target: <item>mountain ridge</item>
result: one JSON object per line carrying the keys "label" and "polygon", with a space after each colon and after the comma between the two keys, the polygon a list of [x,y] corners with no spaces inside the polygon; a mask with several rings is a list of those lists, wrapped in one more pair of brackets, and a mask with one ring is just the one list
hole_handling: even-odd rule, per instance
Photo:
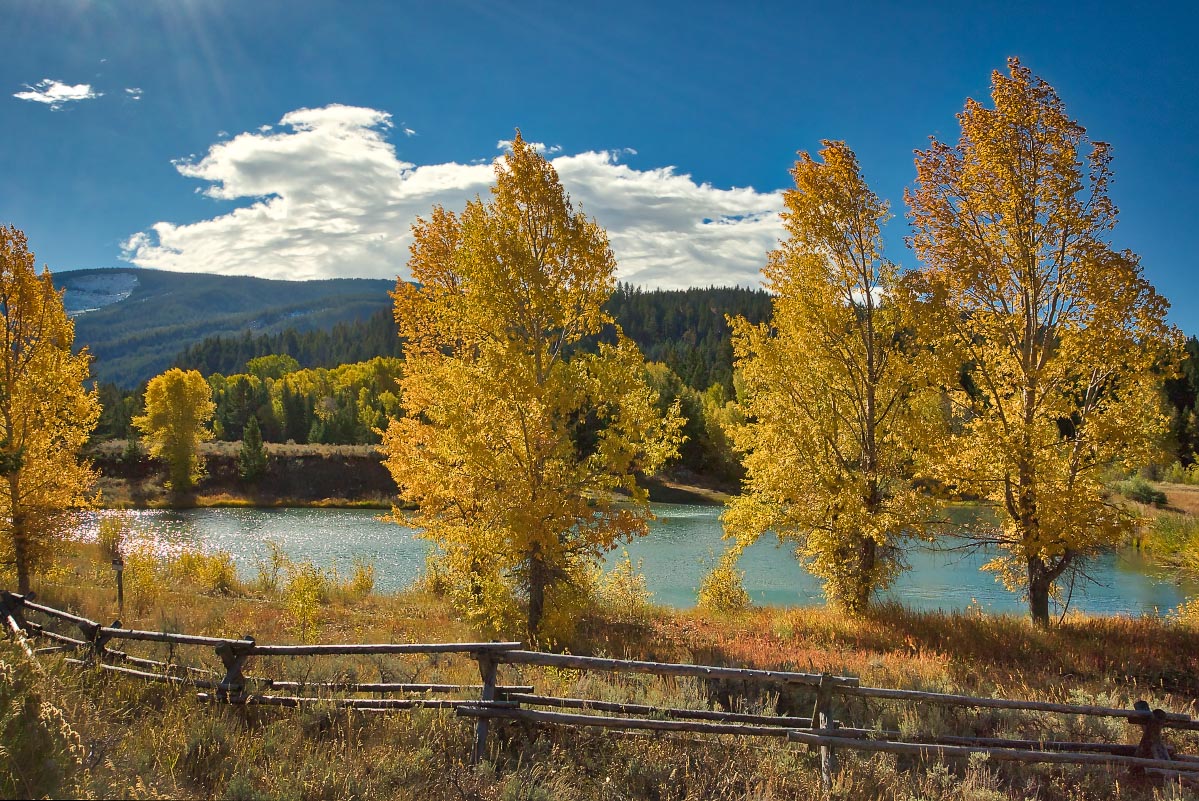
{"label": "mountain ridge", "polygon": [[244,332],[269,333],[291,329],[304,331],[367,318],[391,304],[389,293],[395,282],[379,279],[344,278],[297,281],[199,273],[179,273],[132,267],[126,268],[97,268],[53,273],[54,284],[64,292],[64,304],[75,319],[76,347],[87,347],[94,357],[93,374],[97,380],[131,387],[167,369],[183,350],[213,336],[237,336]]}

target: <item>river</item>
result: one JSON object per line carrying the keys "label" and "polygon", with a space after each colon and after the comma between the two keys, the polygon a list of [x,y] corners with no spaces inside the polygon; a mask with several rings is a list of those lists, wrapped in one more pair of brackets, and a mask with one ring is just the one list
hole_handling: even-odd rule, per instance
{"label": "river", "polygon": [[[406,587],[422,571],[429,545],[411,529],[380,521],[378,511],[298,508],[211,508],[186,510],[144,510],[127,512],[140,536],[169,547],[196,547],[229,551],[244,578],[253,578],[257,561],[267,554],[267,541],[276,541],[293,560],[310,560],[323,567],[336,567],[347,576],[356,557],[373,562],[376,568],[376,590],[387,592]],[[656,603],[677,607],[692,607],[700,580],[724,548],[719,518],[722,506],[652,504],[657,517],[648,536],[626,546],[630,557],[641,566]],[[952,551],[917,545],[905,554],[910,566],[884,596],[916,609],[960,610],[973,606],[993,612],[1025,613],[1025,603],[980,568],[993,553]],[[1178,582],[1130,550],[1099,556],[1088,569],[1093,581],[1074,587],[1070,608],[1094,614],[1168,613],[1189,597],[1199,596],[1199,584]],[[745,552],[739,566],[745,573],[744,585],[755,603],[773,605],[810,605],[823,603],[819,581],[799,566],[789,546],[778,547],[774,537],[765,537]],[[972,508],[951,508],[952,526],[962,531],[977,527],[985,511]],[[79,527],[82,537],[94,536],[99,517],[112,511],[87,514]]]}

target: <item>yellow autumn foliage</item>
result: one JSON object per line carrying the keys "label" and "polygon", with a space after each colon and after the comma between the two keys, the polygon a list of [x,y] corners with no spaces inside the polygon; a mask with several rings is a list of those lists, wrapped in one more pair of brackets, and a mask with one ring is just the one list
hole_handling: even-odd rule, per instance
{"label": "yellow autumn foliage", "polygon": [[593,567],[602,554],[647,530],[648,502],[634,474],[653,471],[677,451],[681,422],[675,409],[660,415],[657,394],[646,384],[643,360],[635,345],[620,333],[591,353],[577,346],[613,323],[601,308],[615,287],[615,262],[602,227],[573,209],[552,166],[518,135],[497,170],[490,200],[472,200],[460,216],[439,207],[415,224],[410,266],[413,283],[399,281],[393,297],[406,363],[402,384],[403,417],[392,421],[384,436],[387,463],[403,500],[420,508],[404,518],[440,547],[440,580],[459,609],[474,621],[495,631],[524,631],[530,638],[567,636],[590,595]]}
{"label": "yellow autumn foliage", "polygon": [[211,387],[198,371],[173,368],[150,380],[145,393],[145,414],[133,418],[133,423],[143,434],[151,456],[165,460],[168,466],[168,488],[175,492],[188,492],[203,476],[203,467],[198,454],[199,443],[211,439],[214,435],[208,427],[215,411]]}
{"label": "yellow autumn foliage", "polygon": [[724,515],[726,532],[741,550],[768,531],[797,545],[797,554],[807,569],[822,579],[828,600],[852,612],[863,610],[876,590],[887,587],[902,567],[899,548],[902,539],[923,532],[931,517],[933,502],[913,485],[914,455],[936,431],[937,409],[919,381],[913,345],[906,333],[912,308],[901,302],[899,268],[882,255],[881,225],[888,217],[887,206],[867,187],[853,152],[842,142],[825,142],[818,160],[803,152],[792,171],[796,187],[785,192],[783,219],[788,236],[770,255],[765,274],[767,288],[774,294],[772,322],[754,327],[743,319],[733,320],[735,361],[745,390],[745,423],[731,428],[735,445],[744,454],[747,477],[742,494],[731,501]]}
{"label": "yellow autumn foliage", "polygon": [[1165,424],[1154,368],[1165,362],[1163,349],[1179,343],[1164,321],[1168,304],[1145,279],[1136,254],[1115,250],[1109,241],[1118,213],[1108,194],[1111,154],[1107,143],[1090,140],[1050,86],[1013,58],[1006,73],[993,73],[990,107],[971,99],[958,117],[962,133],[956,147],[933,140],[917,157],[918,186],[907,194],[914,229],[913,246],[923,261],[923,294],[931,313],[923,337],[938,355],[955,436],[945,441],[939,460],[939,477],[945,484],[990,500],[1003,515],[998,539],[1005,555],[990,564],[1010,588],[1027,591],[1032,619],[1047,625],[1049,599],[1059,577],[1099,549],[1121,542],[1134,522],[1126,510],[1108,501],[1102,475],[1112,464],[1131,468],[1148,462]]}
{"label": "yellow autumn foliage", "polygon": [[79,455],[98,419],[100,410],[96,393],[87,391],[82,384],[88,379],[90,357],[85,350],[73,354],[74,327],[48,269],[38,273],[24,233],[12,227],[0,227],[0,335],[0,484],[0,562],[15,567],[19,592],[29,591],[31,573],[50,564],[57,546],[73,529],[69,511],[86,505],[96,474]]}

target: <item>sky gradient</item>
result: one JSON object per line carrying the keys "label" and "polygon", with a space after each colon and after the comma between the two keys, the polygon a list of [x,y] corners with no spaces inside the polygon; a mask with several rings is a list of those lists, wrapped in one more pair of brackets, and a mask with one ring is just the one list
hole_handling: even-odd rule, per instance
{"label": "sky gradient", "polygon": [[797,149],[817,150],[822,138],[843,139],[854,149],[874,190],[893,203],[887,253],[909,267],[902,192],[914,179],[912,152],[932,136],[956,142],[956,117],[967,97],[987,98],[991,73],[1014,54],[1057,89],[1071,115],[1114,150],[1113,197],[1122,212],[1112,243],[1140,254],[1146,275],[1173,304],[1171,319],[1189,333],[1199,333],[1199,303],[1191,244],[1197,221],[1193,193],[1199,182],[1199,58],[1192,37],[1199,15],[1190,4],[1096,4],[1052,9],[1043,4],[697,4],[439,3],[158,1],[103,3],[19,0],[0,5],[0,176],[0,221],[24,229],[39,259],[56,271],[124,265],[295,278],[404,275],[411,220],[438,202],[456,209],[491,183],[491,163],[518,126],[530,141],[543,142],[574,202],[608,229],[623,279],[646,286],[757,285],[765,254],[782,232],[776,214]]}

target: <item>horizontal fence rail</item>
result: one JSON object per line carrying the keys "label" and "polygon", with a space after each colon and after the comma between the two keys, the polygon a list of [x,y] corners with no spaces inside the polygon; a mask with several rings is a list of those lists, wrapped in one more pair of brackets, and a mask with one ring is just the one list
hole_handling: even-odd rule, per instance
{"label": "horizontal fence rail", "polygon": [[[199,701],[244,706],[301,707],[320,704],[372,713],[424,709],[445,709],[476,722],[471,762],[486,758],[490,720],[519,721],[528,724],[614,730],[776,738],[819,750],[822,782],[827,791],[838,769],[837,751],[885,752],[939,760],[982,754],[997,761],[1121,767],[1138,774],[1199,786],[1199,756],[1187,756],[1162,741],[1164,730],[1199,731],[1199,723],[1188,714],[1155,709],[1140,700],[1131,709],[864,686],[853,676],[581,656],[525,650],[519,642],[316,644],[276,645],[258,643],[253,637],[227,638],[121,628],[119,620],[108,626],[34,601],[32,596],[0,591],[0,608],[4,631],[18,642],[29,659],[40,671],[39,654],[66,653],[66,663],[133,679],[194,688]],[[815,698],[810,717],[729,709],[694,709],[541,694],[530,683],[500,684],[497,677],[499,665],[652,675],[766,688],[795,687]],[[1085,742],[900,732],[843,725],[833,714],[838,698],[1122,719],[1141,730],[1138,743]],[[356,675],[318,681],[278,679],[242,672],[250,657],[401,656],[464,656],[477,662],[481,684],[454,684],[410,681],[359,681]],[[114,641],[158,643],[169,647],[171,662],[149,658],[108,647]],[[177,647],[206,649],[220,661],[223,671],[174,662]],[[79,629],[82,638],[70,637],[24,617],[30,611]],[[32,639],[42,639],[52,645],[34,649]]]}
{"label": "horizontal fence rail", "polygon": [[684,664],[612,659],[530,651],[513,649],[497,655],[498,662],[587,670],[643,673],[663,676],[717,679],[736,679],[816,686],[824,683],[839,687],[857,687],[860,681],[856,677],[836,676],[814,673],[805,673]]}

